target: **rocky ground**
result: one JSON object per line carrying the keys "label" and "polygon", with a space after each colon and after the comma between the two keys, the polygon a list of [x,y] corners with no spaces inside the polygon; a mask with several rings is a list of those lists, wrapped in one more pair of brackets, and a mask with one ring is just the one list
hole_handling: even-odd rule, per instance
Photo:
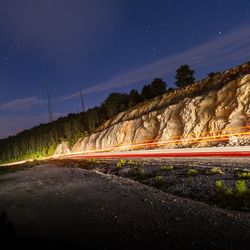
{"label": "rocky ground", "polygon": [[[5,169],[1,169],[0,184],[0,211],[6,211],[8,218],[4,220],[0,218],[0,232],[3,237],[7,225],[12,225],[18,235],[11,234],[9,244],[24,245],[32,248],[32,244],[43,249],[48,246],[84,249],[127,249],[132,246],[160,249],[248,249],[250,241],[250,213],[243,211],[248,209],[240,206],[237,210],[220,208],[215,201],[210,198],[216,194],[215,190],[220,188],[215,182],[222,179],[223,187],[231,188],[231,198],[240,197],[235,188],[235,182],[242,179],[248,187],[248,176],[240,174],[247,172],[249,159],[244,158],[231,160],[212,160],[208,162],[204,159],[192,160],[178,159],[140,161],[80,161],[74,160],[54,161],[44,164],[36,163],[6,169],[13,173],[6,173]],[[242,193],[248,193],[247,189]],[[21,169],[24,171],[14,172]],[[220,203],[224,206],[229,204]]]}

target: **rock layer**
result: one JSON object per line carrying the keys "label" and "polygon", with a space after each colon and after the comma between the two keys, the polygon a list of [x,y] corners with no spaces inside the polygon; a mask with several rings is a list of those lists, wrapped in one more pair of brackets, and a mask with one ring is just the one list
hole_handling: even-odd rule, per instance
{"label": "rock layer", "polygon": [[79,152],[98,149],[119,150],[126,150],[131,149],[131,145],[135,148],[162,147],[166,148],[187,147],[221,146],[226,145],[249,145],[250,141],[247,134],[250,130],[250,74],[248,74],[250,67],[250,63],[245,65],[226,71],[218,75],[213,79],[208,78],[185,88],[179,89],[138,105],[127,112],[122,112],[112,119],[108,120],[100,129],[100,131],[89,136],[79,140],[72,148],[72,152]]}
{"label": "rock layer", "polygon": [[[193,98],[186,98],[178,103],[167,107],[161,110],[150,112],[139,118],[120,122],[90,136],[78,141],[74,146],[72,150],[73,152],[90,150],[111,147],[142,143],[150,141],[156,142],[151,146],[171,148],[173,147],[196,146],[212,146],[220,144],[223,141],[220,135],[229,135],[225,138],[225,142],[232,141],[231,137],[235,137],[235,134],[247,132],[249,130],[250,122],[250,75],[247,75],[238,80],[231,81],[218,91],[212,91],[204,95]],[[146,145],[139,145],[143,148]]]}

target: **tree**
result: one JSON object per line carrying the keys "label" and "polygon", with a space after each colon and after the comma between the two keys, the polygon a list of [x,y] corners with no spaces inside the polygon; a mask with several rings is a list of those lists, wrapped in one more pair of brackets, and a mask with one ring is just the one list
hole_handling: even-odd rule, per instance
{"label": "tree", "polygon": [[156,97],[156,96],[164,94],[166,91],[167,85],[165,81],[163,79],[159,78],[155,78],[151,83],[152,93],[153,91],[153,96]]}
{"label": "tree", "polygon": [[120,112],[125,110],[128,107],[128,103],[129,99],[127,94],[125,93],[111,93],[104,102],[103,104],[106,110],[109,119],[110,118],[114,116]]}
{"label": "tree", "polygon": [[195,71],[191,69],[190,68],[188,65],[181,65],[176,71],[176,77],[175,75],[176,80],[175,84],[179,87],[183,87],[188,85],[194,83],[195,79],[194,74]]}
{"label": "tree", "polygon": [[129,95],[129,99],[128,106],[131,107],[132,107],[137,104],[141,102],[142,100],[142,99],[138,91],[134,89],[130,91]]}
{"label": "tree", "polygon": [[157,96],[160,95],[164,94],[166,91],[167,84],[160,78],[155,78],[149,85],[145,85],[142,89],[141,94],[141,96],[143,100],[147,100]]}
{"label": "tree", "polygon": [[151,86],[149,85],[144,85],[141,92],[141,96],[143,100],[147,100],[153,97],[152,95]]}
{"label": "tree", "polygon": [[221,72],[210,72],[208,75],[209,79],[210,78],[214,77],[220,73]]}

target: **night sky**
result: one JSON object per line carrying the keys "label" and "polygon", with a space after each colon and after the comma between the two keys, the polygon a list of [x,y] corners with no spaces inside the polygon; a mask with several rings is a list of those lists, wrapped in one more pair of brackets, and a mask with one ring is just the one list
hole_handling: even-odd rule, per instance
{"label": "night sky", "polygon": [[160,77],[166,80],[169,87],[174,86],[174,77],[176,68],[182,64],[188,64],[196,70],[195,78],[200,79],[206,76],[210,71],[219,71],[244,62],[250,59],[250,0],[192,0],[188,1],[178,0],[14,0],[10,1],[0,0],[0,138],[15,134],[21,129],[26,129],[48,120],[46,94],[46,88],[49,87],[51,93],[54,116],[57,117],[80,110],[79,88],[83,88],[85,95],[85,104],[87,108],[100,104],[109,93],[129,91],[133,88],[140,90],[143,85],[150,82],[154,77]]}

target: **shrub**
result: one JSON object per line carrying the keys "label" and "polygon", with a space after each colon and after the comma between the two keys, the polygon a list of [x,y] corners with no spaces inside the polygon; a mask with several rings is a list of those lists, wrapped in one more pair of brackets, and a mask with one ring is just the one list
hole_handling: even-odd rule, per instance
{"label": "shrub", "polygon": [[212,174],[219,174],[223,175],[224,173],[221,168],[217,167],[215,167],[211,169],[210,172]]}
{"label": "shrub", "polygon": [[237,180],[235,185],[236,189],[236,192],[239,194],[243,194],[247,192],[248,190],[246,183],[244,180]]}
{"label": "shrub", "polygon": [[158,175],[154,177],[154,186],[158,188],[160,188],[162,186],[163,182],[163,176],[159,175]]}
{"label": "shrub", "polygon": [[250,179],[250,171],[245,171],[238,173],[238,177],[242,179]]}
{"label": "shrub", "polygon": [[162,166],[160,169],[163,171],[170,171],[174,169],[174,167],[170,165],[171,166]]}
{"label": "shrub", "polygon": [[222,181],[218,180],[217,182],[216,180],[216,186],[214,200],[217,203],[221,206],[240,210],[250,210],[250,193],[244,180],[237,180],[235,184],[235,189],[233,190],[223,185]]}
{"label": "shrub", "polygon": [[189,176],[194,176],[198,174],[200,172],[198,170],[192,169],[188,169],[187,174]]}
{"label": "shrub", "polygon": [[126,161],[126,160],[121,159],[121,160],[117,162],[115,169],[115,170],[119,170],[125,165]]}

